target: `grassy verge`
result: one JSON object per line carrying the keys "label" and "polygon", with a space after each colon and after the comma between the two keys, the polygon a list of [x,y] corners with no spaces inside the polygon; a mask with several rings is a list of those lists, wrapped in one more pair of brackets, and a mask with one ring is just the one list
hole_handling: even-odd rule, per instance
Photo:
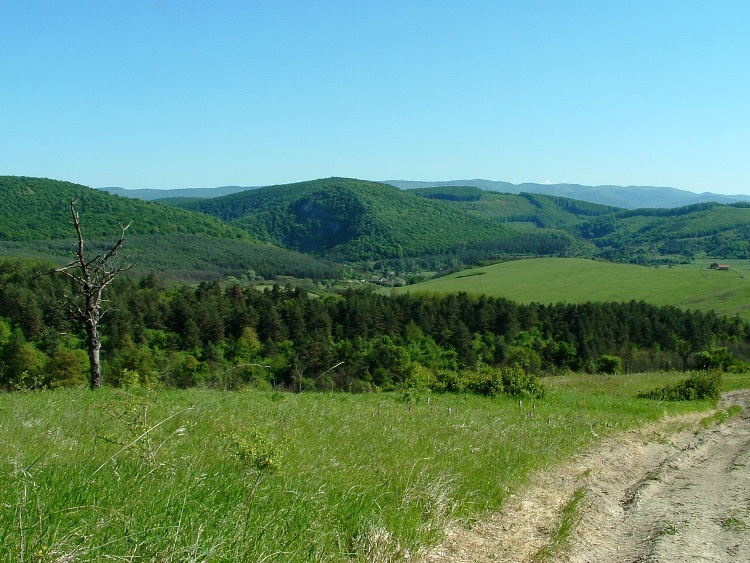
{"label": "grassy verge", "polygon": [[712,408],[705,402],[666,403],[633,398],[635,392],[663,384],[664,376],[626,376],[618,378],[578,376],[551,380],[549,394],[542,400],[437,395],[406,405],[397,395],[291,394],[199,390],[123,393],[109,388],[95,393],[79,390],[0,395],[0,552],[4,561],[108,560],[121,558],[166,561],[207,560],[304,561],[396,560],[440,540],[446,523],[454,518],[471,520],[500,507],[504,499],[538,469],[557,463],[607,434],[656,420],[665,415]]}

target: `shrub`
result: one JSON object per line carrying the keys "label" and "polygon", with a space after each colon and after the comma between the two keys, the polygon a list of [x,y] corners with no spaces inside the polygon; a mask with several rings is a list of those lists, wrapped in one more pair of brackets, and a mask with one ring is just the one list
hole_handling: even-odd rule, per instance
{"label": "shrub", "polygon": [[540,380],[536,375],[519,368],[504,368],[501,372],[502,381],[505,394],[515,396],[526,393],[540,398],[544,396],[545,390]]}
{"label": "shrub", "polygon": [[463,392],[466,388],[466,382],[457,371],[451,370],[439,370],[436,374],[437,380],[432,389],[437,392],[443,392],[458,393]]}
{"label": "shrub", "polygon": [[612,374],[612,375],[622,373],[622,360],[620,357],[611,355],[602,355],[597,361],[596,367],[599,373]]}
{"label": "shrub", "polygon": [[497,396],[501,394],[513,396],[528,394],[542,398],[546,391],[537,376],[518,367],[504,368],[499,369],[486,367],[474,372],[467,382],[467,388],[476,393],[486,396]]}
{"label": "shrub", "polygon": [[87,374],[89,366],[89,362],[87,354],[84,350],[70,350],[59,348],[51,354],[45,368],[46,378],[50,387],[65,387],[85,384],[87,380]]}
{"label": "shrub", "polygon": [[694,361],[696,369],[701,370],[707,370],[720,369],[726,371],[730,371],[732,367],[739,363],[729,350],[725,346],[711,350],[706,350],[696,353],[694,357]]}
{"label": "shrub", "polygon": [[700,400],[718,400],[721,390],[721,381],[722,377],[720,371],[713,371],[709,372],[703,371],[690,376],[680,382],[650,391],[639,393],[637,397],[673,401]]}
{"label": "shrub", "polygon": [[504,393],[505,392],[501,370],[485,367],[474,372],[469,380],[469,388],[476,393],[486,396],[493,397]]}

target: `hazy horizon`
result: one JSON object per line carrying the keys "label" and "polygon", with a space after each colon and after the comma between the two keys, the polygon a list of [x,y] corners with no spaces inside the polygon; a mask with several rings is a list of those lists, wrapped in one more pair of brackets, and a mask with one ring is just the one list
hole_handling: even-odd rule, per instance
{"label": "hazy horizon", "polygon": [[[750,196],[750,189],[745,193],[738,193],[728,194],[719,192],[705,191],[700,192],[673,186],[633,185],[601,184],[597,185],[583,184],[579,182],[557,182],[553,183],[547,182],[524,181],[522,182],[508,182],[514,185],[530,184],[547,185],[578,185],[586,187],[609,187],[642,188],[661,188],[681,190],[697,194],[710,193],[718,195],[738,196],[743,195]],[[191,185],[176,187],[158,187],[150,186],[129,188],[113,185],[91,186],[98,189],[115,188],[130,190],[148,189],[155,190],[206,189],[228,187],[244,187],[253,188],[296,183],[296,182],[276,182],[269,184],[253,184],[239,183],[215,185]],[[423,182],[431,183],[465,181],[469,182],[478,180],[498,182],[506,182],[505,180],[501,180],[485,178],[470,178],[453,178],[434,180],[392,178],[381,180],[374,180],[366,178],[356,178],[362,180],[386,183],[392,181]],[[320,178],[309,178],[301,181],[315,180]]]}
{"label": "hazy horizon", "polygon": [[642,0],[614,4],[590,0],[551,3],[533,0],[417,2],[413,0],[289,2],[219,0],[211,3],[186,1],[81,3],[31,0],[0,3],[0,39],[4,85],[1,91],[0,174],[46,177],[93,186],[174,189],[186,186],[273,185],[336,176],[359,178],[489,178],[514,183],[575,183],[583,185],[666,186],[697,193],[750,194],[750,117],[748,60],[750,56],[750,3],[733,1],[668,3]]}

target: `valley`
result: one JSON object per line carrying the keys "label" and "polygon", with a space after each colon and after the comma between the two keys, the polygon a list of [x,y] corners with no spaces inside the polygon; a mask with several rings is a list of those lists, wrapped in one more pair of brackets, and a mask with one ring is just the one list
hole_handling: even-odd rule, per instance
{"label": "valley", "polygon": [[[625,209],[546,194],[488,192],[476,186],[425,186],[407,191],[377,182],[334,178],[247,190],[209,198],[171,198],[161,202],[122,197],[67,182],[0,176],[0,390],[0,551],[17,560],[256,560],[283,561],[586,560],[592,529],[629,527],[642,542],[630,546],[615,534],[595,546],[604,561],[625,546],[633,555],[670,553],[718,518],[724,527],[721,544],[706,549],[712,553],[745,553],[734,535],[749,521],[742,506],[730,503],[707,524],[682,513],[668,522],[656,506],[647,518],[606,522],[599,501],[608,494],[611,454],[636,445],[658,452],[617,480],[617,499],[651,475],[672,479],[662,460],[677,461],[686,448],[667,446],[703,428],[707,452],[719,451],[745,419],[750,355],[750,291],[747,204],[703,202],[680,208]],[[87,335],[69,313],[81,304],[80,285],[52,272],[70,261],[77,242],[67,214],[71,200],[80,208],[85,253],[104,256],[122,225],[130,223],[119,260],[126,266],[107,292],[101,326],[103,389],[84,390],[90,377]],[[715,479],[695,463],[673,478]],[[721,391],[736,404],[717,404]]]}

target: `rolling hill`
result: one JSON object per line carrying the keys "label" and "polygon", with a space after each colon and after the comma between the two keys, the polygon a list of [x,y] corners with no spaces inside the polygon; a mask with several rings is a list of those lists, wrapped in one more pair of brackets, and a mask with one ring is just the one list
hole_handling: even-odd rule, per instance
{"label": "rolling hill", "polygon": [[467,212],[508,224],[562,230],[591,244],[588,248],[584,245],[579,246],[580,255],[597,256],[615,261],[648,264],[664,262],[687,262],[706,256],[718,259],[750,259],[750,204],[743,202],[724,204],[709,202],[668,209],[659,208],[623,209],[559,197],[533,193],[503,194],[468,186],[416,188],[410,192],[423,197],[436,199]]}
{"label": "rolling hill", "polygon": [[174,202],[188,209],[212,215],[246,231],[256,238],[295,250],[342,261],[371,260],[441,254],[457,254],[473,250],[486,258],[507,254],[547,254],[571,251],[576,246],[575,238],[568,233],[542,229],[519,229],[436,200],[423,197],[380,183],[341,178],[329,178],[306,182],[262,188],[207,200]]}
{"label": "rolling hill", "polygon": [[71,231],[68,202],[76,198],[88,238],[108,241],[120,226],[135,219],[128,233],[128,247],[138,254],[142,269],[182,272],[190,277],[245,274],[251,270],[266,278],[278,275],[318,278],[334,278],[341,270],[319,260],[357,263],[384,260],[400,272],[457,268],[465,265],[511,257],[557,256],[596,257],[639,264],[684,263],[707,257],[721,261],[750,258],[750,203],[700,203],[674,209],[648,208],[630,210],[549,195],[529,193],[511,194],[488,191],[475,186],[448,186],[403,190],[381,183],[342,178],[332,178],[247,190],[215,198],[171,198],[159,203],[120,197],[71,183],[43,179],[0,176],[0,253],[16,256],[48,256],[60,261],[69,257]]}
{"label": "rolling hill", "polygon": [[642,266],[572,258],[542,258],[513,261],[465,270],[404,288],[396,291],[449,293],[459,291],[507,298],[522,303],[536,302],[547,304],[559,302],[578,303],[604,301],[628,302],[632,300],[643,301],[657,305],[672,305],[680,308],[714,312],[750,319],[750,273],[744,270],[716,271],[697,266],[683,266],[671,268],[651,268]]}
{"label": "rolling hill", "polygon": [[69,202],[76,199],[84,233],[90,248],[106,245],[119,234],[120,225],[131,224],[126,237],[126,247],[138,265],[136,271],[169,271],[173,276],[192,278],[214,277],[224,275],[245,275],[251,270],[262,276],[293,275],[299,277],[330,278],[340,276],[340,269],[320,262],[312,257],[291,252],[255,240],[244,231],[210,216],[139,200],[123,198],[77,184],[39,178],[0,176],[0,255],[45,258],[60,263],[70,260],[75,234],[70,222]]}

